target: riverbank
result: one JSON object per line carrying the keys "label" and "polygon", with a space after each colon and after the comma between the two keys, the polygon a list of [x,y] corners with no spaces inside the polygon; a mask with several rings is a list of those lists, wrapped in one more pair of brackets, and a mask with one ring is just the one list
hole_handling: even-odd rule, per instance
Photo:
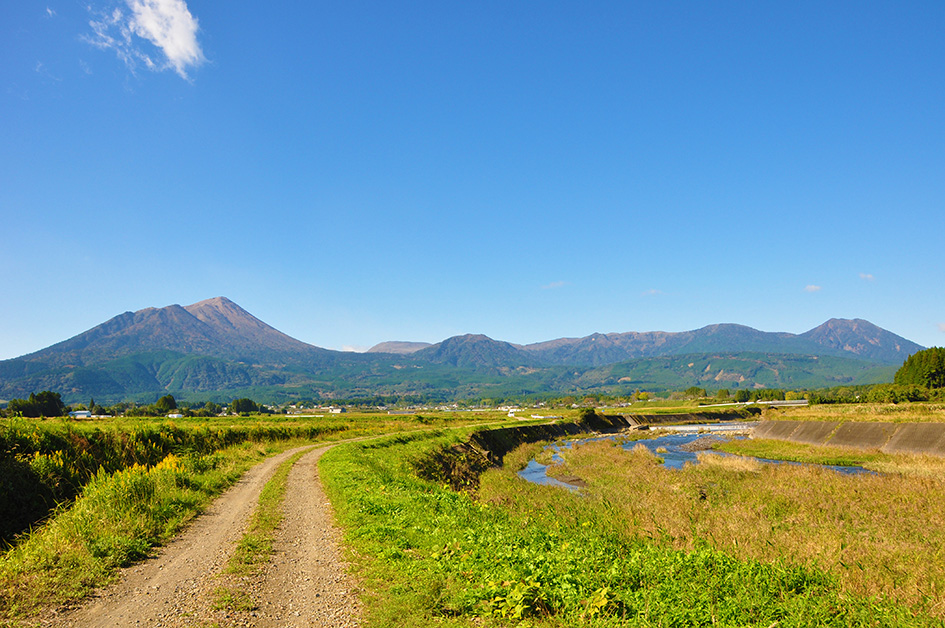
{"label": "riverbank", "polygon": [[918,454],[945,457],[945,423],[907,423],[844,421],[764,420],[753,431],[752,438],[780,440],[819,446],[842,447],[864,450],[875,450],[887,454]]}
{"label": "riverbank", "polygon": [[[442,482],[418,479],[414,470],[426,466],[425,459],[460,446],[471,447],[471,435],[395,436],[376,443],[340,446],[327,454],[321,468],[367,589],[365,627],[621,627],[654,625],[941,626],[945,610],[934,605],[944,591],[941,561],[918,560],[933,554],[945,530],[935,512],[932,520],[917,515],[923,503],[945,498],[941,482],[927,483],[923,490],[898,477],[890,484],[874,476],[865,484],[827,471],[758,464],[725,457],[726,463],[691,465],[680,472],[661,468],[656,456],[641,448],[628,453],[604,441],[573,448],[566,453],[563,474],[580,476],[589,484],[582,494],[525,483],[515,473],[534,455],[540,445],[526,445],[504,455],[505,466],[485,469],[477,487],[458,492]],[[877,543],[853,543],[863,534]],[[937,530],[930,536],[923,535],[925,525]]]}

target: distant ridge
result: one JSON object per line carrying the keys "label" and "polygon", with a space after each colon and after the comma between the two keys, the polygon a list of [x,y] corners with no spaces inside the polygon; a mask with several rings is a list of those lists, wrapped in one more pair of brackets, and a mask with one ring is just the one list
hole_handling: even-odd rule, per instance
{"label": "distant ridge", "polygon": [[739,324],[717,324],[686,332],[651,332],[597,333],[581,338],[564,338],[522,346],[476,334],[456,336],[435,344],[399,341],[380,343],[366,353],[331,351],[299,341],[271,327],[222,295],[186,306],[177,305],[126,312],[80,334],[34,353],[0,362],[0,399],[28,396],[31,391],[56,390],[68,401],[142,399],[149,402],[168,392],[227,400],[236,394],[270,398],[354,398],[417,395],[441,399],[551,393],[583,394],[592,391],[622,394],[635,389],[663,390],[692,385],[746,387],[795,386],[812,387],[890,381],[896,366],[923,347],[861,319],[832,319],[803,334],[759,331]]}
{"label": "distant ridge", "polygon": [[418,360],[426,361],[435,364],[444,364],[452,366],[478,369],[485,368],[514,368],[522,366],[535,366],[540,362],[532,355],[508,342],[498,341],[481,334],[467,334],[465,335],[452,337],[415,353],[414,357]]}
{"label": "distant ridge", "polygon": [[421,342],[395,341],[386,341],[378,344],[370,348],[366,353],[409,354],[431,346],[431,343]]}
{"label": "distant ridge", "polygon": [[910,355],[924,347],[860,319],[831,319],[816,328],[799,335],[782,332],[762,332],[746,326],[734,324],[718,324],[687,332],[638,332],[595,334],[580,338],[565,338],[526,345],[522,347],[548,363],[596,366],[644,358],[707,352],[760,352],[765,353],[825,355],[851,357],[889,365],[900,364]]}
{"label": "distant ridge", "polygon": [[862,319],[854,319],[850,320],[833,318],[800,336],[822,347],[880,362],[892,364],[898,364],[904,361],[906,357],[925,348],[915,343],[907,340]]}
{"label": "distant ridge", "polygon": [[315,353],[328,351],[299,341],[267,325],[225,297],[216,297],[184,307],[173,305],[161,308],[147,308],[134,312],[126,312],[92,329],[64,341],[18,359],[53,365],[71,364],[85,365],[144,351],[169,351],[229,358],[241,356],[251,357],[263,353],[278,352]]}

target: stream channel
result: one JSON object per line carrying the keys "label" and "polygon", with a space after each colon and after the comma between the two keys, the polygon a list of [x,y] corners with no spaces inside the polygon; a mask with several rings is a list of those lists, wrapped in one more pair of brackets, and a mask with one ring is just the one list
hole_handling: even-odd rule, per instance
{"label": "stream channel", "polygon": [[[623,442],[622,448],[629,451],[640,443],[664,461],[663,466],[673,469],[681,469],[688,462],[694,464],[698,463],[697,454],[701,452],[711,453],[715,455],[731,455],[702,448],[687,451],[686,446],[701,438],[716,436],[718,442],[733,438],[745,438],[744,434],[758,423],[751,422],[665,426],[657,428],[663,432],[673,432],[653,438]],[[532,483],[561,487],[578,491],[580,487],[561,481],[547,475],[547,466],[532,459],[525,468],[518,472],[519,476]],[[552,460],[556,462],[564,462],[558,452],[584,443],[617,438],[622,434],[609,434],[571,440],[547,446],[554,449]],[[819,465],[845,474],[874,473],[862,467],[851,466]],[[760,462],[776,464],[802,464],[793,462],[755,458]]]}

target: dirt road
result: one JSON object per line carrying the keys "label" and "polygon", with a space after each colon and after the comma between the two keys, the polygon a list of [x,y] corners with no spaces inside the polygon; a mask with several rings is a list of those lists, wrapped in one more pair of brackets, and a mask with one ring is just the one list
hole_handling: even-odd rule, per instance
{"label": "dirt road", "polygon": [[[317,461],[330,446],[320,446],[302,457],[290,472],[283,510],[285,517],[276,534],[274,558],[254,577],[237,580],[223,572],[256,506],[262,488],[282,461],[300,450],[287,451],[254,467],[154,558],[123,570],[118,581],[81,607],[42,623],[48,626],[78,628],[175,628],[213,626],[241,626],[319,628],[357,626],[360,612],[356,583],[347,575],[340,548],[340,531],[333,525],[333,513],[317,476]],[[233,584],[250,595],[246,610],[215,610],[216,590]]]}

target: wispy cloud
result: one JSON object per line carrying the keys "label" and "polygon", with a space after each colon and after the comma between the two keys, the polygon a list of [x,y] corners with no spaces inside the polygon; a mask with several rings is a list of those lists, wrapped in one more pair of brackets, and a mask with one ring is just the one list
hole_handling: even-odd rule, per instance
{"label": "wispy cloud", "polygon": [[650,289],[643,292],[641,296],[654,296],[663,294],[664,293],[660,290],[656,289]]}
{"label": "wispy cloud", "polygon": [[56,81],[62,81],[61,77],[56,76],[52,74],[48,68],[41,62],[38,60],[34,67],[35,72],[40,75],[51,80]]}
{"label": "wispy cloud", "polygon": [[547,290],[558,289],[563,287],[567,285],[567,282],[563,281],[556,281],[549,284],[542,286],[542,290]]}
{"label": "wispy cloud", "polygon": [[945,322],[938,324],[938,327],[941,332],[945,333]]}
{"label": "wispy cloud", "polygon": [[819,292],[822,288],[821,286],[817,285],[810,284],[810,285],[805,286],[804,290],[810,293]]}
{"label": "wispy cloud", "polygon": [[[141,64],[153,71],[172,69],[185,80],[190,80],[187,71],[202,64],[205,58],[197,38],[198,22],[190,12],[184,0],[125,0],[124,6],[116,6],[110,11],[103,11],[88,7],[94,18],[89,23],[93,33],[82,38],[88,43],[103,50],[113,50],[132,72]],[[156,48],[157,59],[149,52],[145,40]]]}
{"label": "wispy cloud", "polygon": [[870,281],[871,283],[875,279],[873,275],[868,273],[860,273],[860,278],[866,281]]}
{"label": "wispy cloud", "polygon": [[46,7],[45,11],[46,17],[51,18],[56,16],[57,15],[56,11],[49,7]]}

